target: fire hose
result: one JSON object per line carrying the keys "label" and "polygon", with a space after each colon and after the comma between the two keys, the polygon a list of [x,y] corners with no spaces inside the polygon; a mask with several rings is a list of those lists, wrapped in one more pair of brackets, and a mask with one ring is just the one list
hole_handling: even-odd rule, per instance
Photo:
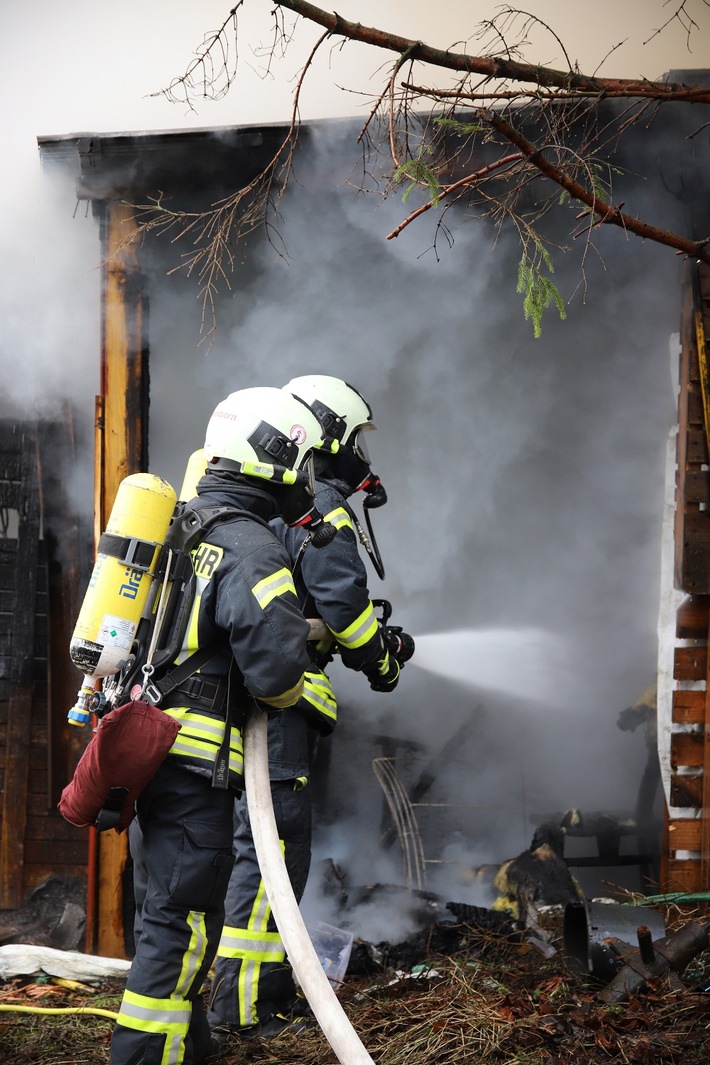
{"label": "fire hose", "polygon": [[246,795],[254,842],[261,873],[277,926],[295,974],[322,1031],[341,1065],[374,1065],[343,1009],[323,969],[305,925],[289,879],[282,853],[272,802],[268,763],[268,734],[266,713],[254,706],[247,719],[244,734],[244,754]]}

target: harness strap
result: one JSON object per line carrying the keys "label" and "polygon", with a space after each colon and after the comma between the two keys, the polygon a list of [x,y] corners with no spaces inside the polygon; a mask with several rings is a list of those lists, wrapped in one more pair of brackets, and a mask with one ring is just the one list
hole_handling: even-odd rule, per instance
{"label": "harness strap", "polygon": [[133,537],[126,537],[104,532],[101,536],[97,545],[97,553],[108,555],[137,570],[148,571],[153,561],[158,544]]}
{"label": "harness strap", "polygon": [[143,698],[147,701],[157,704],[165,696],[174,691],[206,664],[216,656],[217,652],[213,647],[203,647],[190,655],[179,664],[166,672],[160,680],[150,681],[145,690]]}

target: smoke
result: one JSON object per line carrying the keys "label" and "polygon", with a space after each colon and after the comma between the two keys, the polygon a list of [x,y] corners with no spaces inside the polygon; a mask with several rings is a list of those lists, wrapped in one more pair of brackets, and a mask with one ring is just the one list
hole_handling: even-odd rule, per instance
{"label": "smoke", "polygon": [[[250,239],[219,307],[217,339],[207,355],[199,349],[199,304],[194,287],[180,274],[164,277],[172,251],[156,243],[147,250],[154,275],[151,309],[151,469],[179,486],[187,456],[198,446],[214,404],[228,391],[256,384],[280,385],[296,373],[332,373],[352,382],[370,400],[378,429],[369,442],[374,467],[387,487],[390,503],[373,518],[387,573],[382,584],[370,569],[370,594],[393,601],[393,621],[421,639],[422,669],[406,666],[396,693],[380,695],[336,662],[330,671],[341,701],[341,719],[329,751],[328,782],[316,829],[316,856],[338,854],[352,883],[397,875],[398,846],[383,857],[377,849],[378,826],[387,823],[386,803],[370,767],[373,758],[390,752],[410,790],[432,766],[436,776],[416,814],[428,853],[428,882],[463,893],[460,870],[516,853],[529,843],[536,819],[570,808],[632,811],[646,751],[643,735],[619,732],[616,716],[654,680],[665,443],[676,416],[669,358],[677,347],[681,292],[678,261],[666,250],[617,233],[598,233],[599,257],[587,256],[585,291],[579,289],[581,249],[556,258],[556,279],[567,302],[568,321],[546,316],[541,340],[535,340],[514,289],[519,249],[481,222],[455,225],[453,248],[432,252],[433,223],[418,223],[390,242],[384,237],[412,206],[354,191],[352,180],[360,162],[351,126],[317,125],[282,204],[279,250],[264,239]],[[537,641],[520,684],[509,671],[520,634],[535,631]],[[490,640],[487,657],[460,646],[460,630],[473,630]]]}
{"label": "smoke", "polygon": [[[216,344],[207,352],[200,344],[200,302],[194,281],[172,270],[177,250],[166,242],[150,240],[143,251],[151,299],[150,469],[179,487],[188,457],[201,443],[212,408],[229,391],[256,384],[279,385],[300,372],[343,375],[368,396],[378,428],[368,444],[391,501],[373,517],[387,573],[382,583],[370,569],[370,594],[392,600],[395,622],[420,639],[421,669],[411,662],[393,695],[371,693],[363,679],[334,663],[331,673],[341,704],[339,729],[322,751],[314,856],[336,860],[351,883],[402,881],[402,860],[396,836],[384,852],[378,841],[393,826],[386,798],[372,771],[372,759],[390,754],[410,795],[431,777],[415,813],[426,861],[426,884],[452,897],[483,904],[473,869],[516,853],[529,843],[536,820],[570,808],[632,809],[646,751],[642,736],[618,731],[615,716],[650,684],[655,668],[665,441],[675,417],[669,355],[676,343],[681,294],[677,262],[665,250],[616,234],[599,234],[602,257],[587,264],[587,294],[577,292],[580,253],[557,259],[557,281],[569,305],[566,323],[549,315],[536,342],[514,290],[519,249],[481,222],[454,226],[454,248],[432,251],[433,224],[426,220],[385,241],[411,205],[353,189],[360,161],[350,124],[316,125],[282,204],[279,250],[260,235],[244,243],[230,289],[219,297]],[[33,277],[32,287],[4,303],[10,343],[3,348],[3,369],[13,407],[51,418],[65,397],[89,420],[98,383],[98,235],[92,219],[74,214],[74,189],[54,175],[51,187],[38,179],[33,202],[43,239],[16,240],[14,261]],[[457,639],[462,630],[486,635],[489,651],[478,658]],[[511,675],[511,660],[520,668],[520,633],[537,634],[522,677]],[[80,498],[89,507],[90,445]],[[375,931],[369,909],[361,926]]]}
{"label": "smoke", "polygon": [[86,204],[73,216],[75,207],[74,180],[65,174],[44,175],[38,168],[29,175],[24,173],[22,187],[16,189],[10,203],[14,208],[13,225],[4,226],[0,294],[0,312],[3,324],[0,366],[3,378],[3,402],[6,409],[11,407],[44,417],[56,416],[64,399],[74,399],[77,407],[86,408],[98,389],[98,315],[99,281],[97,235],[93,219],[86,217]]}
{"label": "smoke", "polygon": [[91,454],[94,396],[98,393],[99,361],[98,310],[99,284],[97,229],[85,205],[77,206],[73,178],[61,173],[44,174],[37,161],[33,168],[15,170],[5,177],[8,218],[0,236],[0,372],[3,384],[0,400],[0,418],[17,422],[65,420],[71,411],[73,437],[78,444],[71,463],[63,453],[52,456],[56,471],[61,463],[65,490],[76,513],[90,517],[92,505],[93,459]]}
{"label": "smoke", "polygon": [[[534,819],[566,807],[633,808],[645,750],[644,737],[616,729],[616,714],[646,688],[655,670],[665,438],[675,418],[669,360],[680,311],[679,268],[672,252],[616,232],[597,234],[601,257],[587,256],[587,290],[578,288],[582,246],[556,261],[556,279],[568,302],[568,322],[547,317],[540,342],[533,340],[514,289],[519,249],[478,223],[454,227],[455,247],[433,254],[430,216],[389,242],[383,238],[413,206],[354,193],[351,180],[360,168],[352,132],[325,125],[314,133],[283,206],[282,231],[288,259],[260,238],[250,239],[220,304],[217,343],[208,355],[199,344],[200,304],[193,281],[171,274],[179,248],[155,244],[145,249],[151,296],[151,468],[179,487],[187,457],[200,444],[212,407],[230,390],[311,371],[340,374],[362,389],[374,407],[378,430],[369,444],[391,502],[374,517],[387,572],[382,584],[371,570],[371,594],[391,598],[396,622],[414,634],[433,673],[410,663],[392,696],[371,693],[361,678],[333,664],[342,717],[333,741],[319,752],[321,798],[316,829],[316,857],[331,856],[353,882],[401,882],[402,864],[397,839],[383,852],[378,840],[393,824],[370,762],[389,752],[411,794],[429,773],[434,779],[417,809],[431,889],[484,904],[471,870],[515,853],[529,843]],[[181,70],[206,31],[221,24],[226,8],[213,0],[195,6],[125,1],[118,17],[83,0],[55,7],[6,6],[0,16],[6,71],[16,92],[3,126],[7,160],[1,178],[6,215],[0,236],[1,418],[57,418],[69,403],[84,443],[64,480],[76,510],[90,516],[93,477],[92,428],[99,362],[99,243],[96,222],[74,198],[75,175],[40,175],[36,147],[38,134],[282,121],[290,112],[296,61],[289,50],[289,76],[264,79],[264,62],[244,47],[238,86],[219,103],[189,115],[153,94]],[[569,4],[536,0],[531,9],[557,32],[580,69],[610,75],[655,77],[701,58],[708,27],[653,36],[647,1],[597,4],[598,24],[614,24],[623,48],[598,40]],[[468,37],[484,10],[463,26],[459,0],[431,6],[420,1],[388,4],[345,0],[341,15],[445,47]],[[370,109],[358,92],[380,84],[362,75],[361,50],[323,51],[301,99],[304,118]],[[518,634],[532,629],[552,652],[529,661],[538,698],[498,683]],[[397,938],[393,908],[356,915],[368,939]],[[651,174],[657,164],[637,152],[628,181],[648,188],[649,216],[661,225]],[[460,630],[498,636],[485,663],[456,648]],[[546,33],[534,60],[558,66],[567,61]],[[662,178],[674,185],[678,156],[665,155]],[[327,916],[327,901],[319,898],[314,917]],[[249,36],[249,6],[240,21]],[[481,683],[494,663],[493,684]]]}

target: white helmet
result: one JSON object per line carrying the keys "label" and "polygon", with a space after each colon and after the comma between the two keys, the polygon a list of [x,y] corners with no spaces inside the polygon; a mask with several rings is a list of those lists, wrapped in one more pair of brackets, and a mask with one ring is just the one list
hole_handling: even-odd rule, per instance
{"label": "white helmet", "polygon": [[323,433],[323,440],[318,446],[319,456],[317,460],[319,477],[335,481],[348,492],[362,491],[366,494],[363,502],[369,537],[360,534],[361,541],[365,546],[379,576],[384,578],[384,569],[369,517],[369,510],[383,506],[387,501],[387,494],[380,479],[371,469],[370,459],[364,436],[366,431],[375,429],[370,406],[355,388],[342,379],[327,375],[314,374],[292,378],[283,389],[307,404],[320,423]]}
{"label": "white helmet", "polygon": [[321,425],[324,438],[318,448],[335,452],[345,445],[368,464],[369,458],[362,434],[366,431],[375,429],[370,406],[355,388],[342,379],[327,375],[312,374],[292,378],[284,388],[307,404]]}
{"label": "white helmet", "polygon": [[215,469],[233,469],[245,475],[287,485],[308,483],[313,488],[312,449],[322,445],[322,433],[320,424],[305,402],[281,389],[273,387],[253,387],[236,391],[219,403],[211,417],[207,428],[204,449],[205,459]]}

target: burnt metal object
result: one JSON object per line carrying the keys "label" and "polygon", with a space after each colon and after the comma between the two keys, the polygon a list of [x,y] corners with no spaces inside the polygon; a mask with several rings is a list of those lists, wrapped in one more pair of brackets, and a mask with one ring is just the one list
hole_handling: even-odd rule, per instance
{"label": "burnt metal object", "polygon": [[685,986],[678,976],[696,956],[709,947],[710,922],[701,922],[690,921],[677,931],[651,944],[652,958],[649,962],[644,962],[644,955],[649,956],[648,941],[642,948],[639,936],[639,950],[634,950],[633,946],[619,941],[614,947],[623,954],[624,964],[608,986],[600,992],[598,998],[607,1003],[618,1003],[642,990],[648,980],[667,977],[672,987],[677,990],[684,990]]}
{"label": "burnt metal object", "polygon": [[569,968],[584,975],[590,975],[601,983],[606,983],[613,979],[625,964],[614,944],[623,943],[626,952],[633,951],[637,948],[628,946],[630,940],[636,939],[640,925],[644,930],[644,951],[648,952],[654,937],[659,938],[666,935],[665,921],[658,911],[648,908],[586,900],[582,903],[570,903],[565,907],[563,936],[565,957]]}

